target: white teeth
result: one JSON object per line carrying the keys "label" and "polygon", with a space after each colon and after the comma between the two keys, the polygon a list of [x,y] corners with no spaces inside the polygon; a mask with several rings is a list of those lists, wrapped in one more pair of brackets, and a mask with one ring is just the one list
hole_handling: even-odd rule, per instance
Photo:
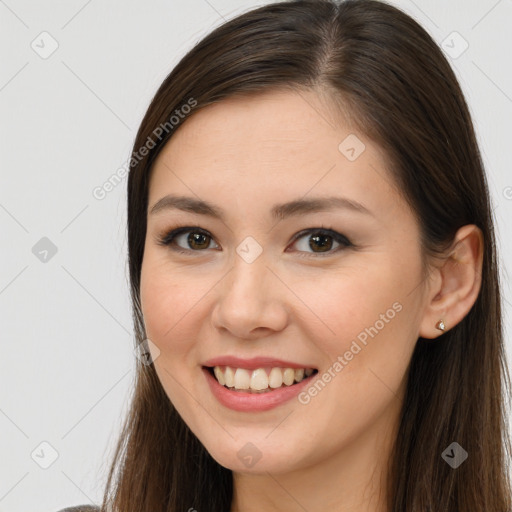
{"label": "white teeth", "polygon": [[237,389],[250,389],[250,382],[251,378],[248,371],[244,369],[237,368],[234,377],[234,387]]}
{"label": "white teeth", "polygon": [[250,381],[250,388],[254,390],[262,390],[268,388],[269,383],[269,379],[264,369],[260,368],[253,371]]}
{"label": "white teeth", "polygon": [[[226,367],[224,372],[224,376],[225,384],[228,387],[234,387],[234,373],[231,367]],[[220,367],[216,367],[220,369],[221,371]]]}
{"label": "white teeth", "polygon": [[225,385],[226,381],[225,383],[224,375],[220,367],[216,366],[215,368],[214,366],[214,372],[215,376],[220,384],[223,385]]}
{"label": "white teeth", "polygon": [[310,368],[303,368],[299,369],[274,367],[270,369],[260,368],[252,370],[253,371],[240,368],[214,366],[213,370],[215,377],[220,384],[229,388],[234,388],[238,390],[267,391],[285,386],[291,386],[296,382],[300,382],[312,374],[314,370]]}
{"label": "white teeth", "polygon": [[281,369],[275,367],[271,369],[269,376],[269,386],[272,388],[280,388],[283,382],[283,374]]}
{"label": "white teeth", "polygon": [[286,368],[283,373],[283,381],[285,385],[289,386],[293,384],[294,382],[295,371],[291,368]]}

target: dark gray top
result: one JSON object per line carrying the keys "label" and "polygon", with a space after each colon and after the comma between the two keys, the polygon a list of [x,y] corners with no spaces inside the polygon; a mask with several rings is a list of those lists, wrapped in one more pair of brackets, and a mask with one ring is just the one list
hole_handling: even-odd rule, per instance
{"label": "dark gray top", "polygon": [[87,505],[81,505],[77,506],[74,506],[59,510],[58,512],[100,512],[100,508],[99,506]]}

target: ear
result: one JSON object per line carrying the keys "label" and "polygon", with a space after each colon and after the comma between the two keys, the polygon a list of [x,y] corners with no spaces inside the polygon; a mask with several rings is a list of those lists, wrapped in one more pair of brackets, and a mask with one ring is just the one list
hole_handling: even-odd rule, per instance
{"label": "ear", "polygon": [[426,298],[426,304],[423,318],[420,325],[419,336],[429,339],[436,338],[444,333],[435,327],[439,320],[443,320],[445,327],[445,332],[459,323],[468,313],[474,304],[480,292],[483,256],[483,236],[481,230],[475,225],[465,225],[457,231],[452,245],[448,251],[448,256],[443,259],[443,263],[432,271],[429,281],[430,286]]}

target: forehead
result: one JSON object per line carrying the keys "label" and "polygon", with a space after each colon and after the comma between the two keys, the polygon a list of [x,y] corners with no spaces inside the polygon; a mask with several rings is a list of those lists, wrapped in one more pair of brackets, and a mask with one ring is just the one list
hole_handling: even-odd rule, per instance
{"label": "forehead", "polygon": [[227,99],[201,109],[185,121],[162,150],[155,161],[150,182],[150,205],[159,199],[161,195],[179,192],[206,198],[218,194],[220,203],[235,195],[239,202],[250,202],[255,208],[265,203],[264,198],[295,199],[309,194],[324,195],[337,192],[362,203],[373,202],[374,209],[385,208],[388,201],[396,203],[397,195],[393,181],[386,169],[386,158],[380,148],[343,119],[326,97],[313,92],[275,91],[262,94]]}
{"label": "forehead", "polygon": [[204,158],[209,155],[219,159],[224,157],[235,162],[250,164],[256,157],[258,161],[264,160],[266,155],[273,161],[285,162],[293,158],[317,158],[319,149],[324,154],[326,159],[331,159],[338,154],[338,140],[343,131],[352,132],[347,126],[342,126],[334,121],[333,106],[329,104],[327,99],[311,91],[272,91],[259,94],[246,95],[241,97],[229,98],[203,108],[186,120],[169,142],[163,152],[168,154],[172,152],[172,158],[179,158],[185,153],[187,159]]}

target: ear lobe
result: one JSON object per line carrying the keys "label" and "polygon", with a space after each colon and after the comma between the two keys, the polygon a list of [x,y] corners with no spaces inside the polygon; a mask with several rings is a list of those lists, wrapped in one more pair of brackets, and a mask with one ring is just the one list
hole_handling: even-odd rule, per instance
{"label": "ear lobe", "polygon": [[419,331],[420,336],[427,339],[434,339],[444,333],[436,326],[441,319],[445,326],[445,332],[457,325],[468,313],[474,304],[480,291],[483,259],[483,236],[481,230],[475,225],[467,225],[460,228],[455,235],[453,243],[442,265],[434,270],[437,284],[428,294],[426,307]]}

